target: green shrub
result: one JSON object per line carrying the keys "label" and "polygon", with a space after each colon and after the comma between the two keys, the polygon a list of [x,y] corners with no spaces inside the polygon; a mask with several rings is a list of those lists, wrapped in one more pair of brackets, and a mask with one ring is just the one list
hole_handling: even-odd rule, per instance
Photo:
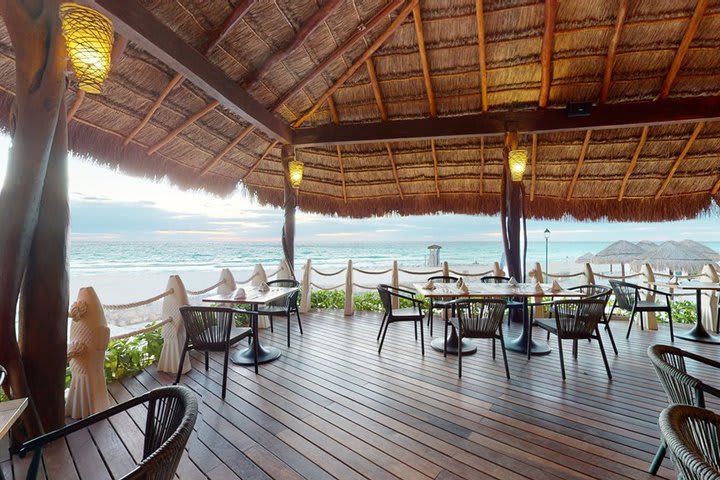
{"label": "green shrub", "polygon": [[[688,300],[677,300],[675,301],[671,301],[671,306],[673,321],[674,323],[687,324],[694,324],[697,320],[696,303]],[[661,312],[658,316],[658,320],[665,322],[668,321],[667,314]]]}
{"label": "green shrub", "polygon": [[106,351],[105,362],[105,372],[108,383],[126,376],[137,374],[158,360],[162,349],[163,341],[160,329],[156,329],[130,337],[113,341],[110,342]]}
{"label": "green shrub", "polygon": [[345,294],[344,290],[319,290],[317,291],[313,291],[311,295],[311,308],[332,309],[343,309],[345,304]]}

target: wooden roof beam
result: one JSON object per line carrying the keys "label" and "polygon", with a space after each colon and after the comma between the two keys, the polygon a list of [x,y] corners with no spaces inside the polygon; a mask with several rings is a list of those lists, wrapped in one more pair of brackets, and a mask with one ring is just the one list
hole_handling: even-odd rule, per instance
{"label": "wooden roof beam", "polygon": [[293,144],[298,145],[312,145],[358,143],[378,143],[415,140],[491,136],[505,134],[509,122],[521,133],[541,133],[567,131],[613,129],[720,120],[720,96],[713,97],[675,98],[654,101],[596,105],[590,116],[569,118],[564,109],[550,109],[512,112],[491,112],[453,117],[440,117],[432,119],[399,120],[372,123],[331,125],[297,129],[294,133]]}
{"label": "wooden roof beam", "polygon": [[488,111],[487,79],[486,60],[485,24],[484,19],[483,4],[483,0],[475,0],[476,12],[476,18],[478,41],[479,64],[480,70],[481,95],[482,109],[483,112]]}
{"label": "wooden roof beam", "polygon": [[434,171],[434,176],[436,193],[436,197],[439,198],[440,196],[440,190],[438,176],[439,178],[438,171],[438,161],[435,143],[435,139],[431,139],[431,153],[433,161]]}
{"label": "wooden roof beam", "polygon": [[208,162],[203,166],[199,172],[199,175],[203,175],[207,172],[232,150],[236,145],[254,131],[255,127],[251,125],[249,125],[242,130],[234,139]]}
{"label": "wooden roof beam", "polygon": [[219,104],[218,100],[214,100],[189,117],[180,125],[167,134],[164,138],[148,149],[148,154],[151,155],[171,141],[173,139],[186,128],[192,124],[200,118],[216,108]]}
{"label": "wooden roof beam", "polygon": [[540,108],[545,108],[548,102],[551,83],[552,71],[552,57],[557,10],[557,0],[545,0],[545,14],[544,33],[541,48],[541,83],[539,99],[539,104]]}
{"label": "wooden roof beam", "polygon": [[270,153],[276,146],[279,142],[279,140],[276,140],[270,144],[259,158],[255,161],[244,175],[239,180],[243,181],[250,175],[254,172],[259,165]]}
{"label": "wooden roof beam", "polygon": [[720,190],[720,176],[719,176],[711,192],[712,195],[717,195]]}
{"label": "wooden roof beam", "polygon": [[387,121],[388,119],[387,113],[384,104],[381,92],[374,65],[372,58],[368,58],[365,63],[373,92],[374,97],[377,105],[380,117],[382,121]]}
{"label": "wooden roof beam", "polygon": [[424,80],[431,118],[432,117],[436,117],[437,113],[436,108],[436,103],[430,73],[429,63],[428,61],[423,29],[422,22],[420,5],[418,3],[413,9],[413,16],[416,35],[423,73]]}
{"label": "wooden roof beam", "polygon": [[382,45],[400,26],[420,0],[409,0],[408,4],[404,7],[386,30],[379,35],[376,39],[354,63],[350,67],[345,73],[341,75],[331,87],[317,100],[315,104],[293,123],[293,127],[298,127],[313,115],[322,104],[327,101],[327,98],[331,95],[345,83]]}
{"label": "wooden roof beam", "polygon": [[668,96],[677,75],[682,65],[682,63],[703,17],[707,4],[707,0],[698,0],[692,16],[674,58],[670,68],[665,78],[660,91],[659,98],[663,99]]}
{"label": "wooden roof beam", "polygon": [[625,191],[630,177],[636,166],[641,152],[646,142],[649,130],[649,127],[644,127],[630,163],[627,170],[621,185],[620,191],[618,197],[618,201],[622,201],[624,196]]}
{"label": "wooden roof beam", "polygon": [[705,125],[705,121],[700,121],[696,126],[688,141],[680,154],[673,164],[665,179],[655,195],[656,200],[663,194],[681,163],[687,155],[698,136]]}
{"label": "wooden roof beam", "polygon": [[[343,197],[344,203],[347,203],[346,180],[345,181],[344,164],[342,155],[341,146],[336,144],[336,148],[339,165],[341,179],[342,185]],[[328,105],[333,123],[338,124],[340,123],[339,116],[332,95],[328,99]]]}
{"label": "wooden roof beam", "polygon": [[571,182],[568,188],[566,196],[566,200],[570,200],[574,192],[575,187],[580,174],[581,169],[589,146],[592,130],[587,130],[582,146],[577,165]]}
{"label": "wooden roof beam", "polygon": [[538,134],[532,134],[531,162],[531,176],[530,195],[530,199],[531,203],[534,200],[536,187],[536,162],[537,158]]}
{"label": "wooden roof beam", "polygon": [[385,146],[391,163],[393,173],[397,187],[400,198],[404,200],[404,195],[401,187],[397,170],[396,164],[392,150],[390,144],[386,142]]}
{"label": "wooden roof beam", "polygon": [[609,45],[603,80],[600,97],[600,103],[605,103],[608,96],[612,78],[612,74],[614,67],[616,53],[627,13],[629,0],[620,0],[614,31]]}
{"label": "wooden roof beam", "polygon": [[289,144],[292,140],[292,131],[284,121],[267,110],[256,100],[245,91],[241,89],[218,67],[186,43],[169,27],[155,17],[137,0],[125,0],[121,2],[113,0],[82,0],[84,4],[88,5],[109,17],[113,22],[115,30],[179,73],[186,77],[210,96],[243,119],[259,128],[272,137],[281,139]]}

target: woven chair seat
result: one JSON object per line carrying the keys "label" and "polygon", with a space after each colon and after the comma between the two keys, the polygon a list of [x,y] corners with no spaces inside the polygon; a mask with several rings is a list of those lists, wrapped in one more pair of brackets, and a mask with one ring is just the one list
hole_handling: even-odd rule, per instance
{"label": "woven chair seat", "polygon": [[271,315],[269,314],[278,315],[285,315],[287,311],[287,307],[283,306],[270,305],[266,305],[259,308],[257,312],[261,315]]}
{"label": "woven chair seat", "polygon": [[419,317],[422,318],[425,316],[417,311],[419,309],[411,307],[412,308],[392,309],[392,316],[396,319],[400,319],[407,318],[408,320],[413,319],[413,320]]}
{"label": "woven chair seat", "polygon": [[636,310],[651,309],[656,310],[667,309],[667,306],[662,304],[657,303],[653,301],[645,301],[641,300],[636,303]]}

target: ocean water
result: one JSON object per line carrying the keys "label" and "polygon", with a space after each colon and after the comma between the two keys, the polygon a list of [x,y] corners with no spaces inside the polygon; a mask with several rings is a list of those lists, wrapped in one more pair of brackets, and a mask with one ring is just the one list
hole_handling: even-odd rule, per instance
{"label": "ocean water", "polygon": [[[277,265],[283,255],[281,243],[166,242],[150,241],[72,241],[70,251],[70,275],[89,275],[113,273],[215,271],[225,267],[235,270],[251,270],[255,264]],[[418,242],[358,243],[297,244],[295,255],[298,268],[310,257],[314,266],[335,267],[339,268],[347,264],[347,259],[352,259],[356,267],[388,268],[395,259],[404,267],[425,266],[427,258],[427,244]],[[502,242],[442,242],[440,261],[447,261],[452,265],[490,265],[502,258]],[[571,262],[588,251],[595,253],[613,242],[550,242],[548,252],[549,262]],[[528,244],[527,260],[529,265],[537,261],[545,263],[545,242]],[[720,251],[720,242],[705,242],[709,246]]]}

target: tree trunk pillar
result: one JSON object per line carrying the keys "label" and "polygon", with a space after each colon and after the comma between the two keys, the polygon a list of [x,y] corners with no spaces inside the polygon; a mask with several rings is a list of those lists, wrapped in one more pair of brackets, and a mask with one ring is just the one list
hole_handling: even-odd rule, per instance
{"label": "tree trunk pillar", "polygon": [[295,226],[295,215],[298,201],[296,189],[290,184],[289,162],[294,159],[294,147],[288,145],[284,145],[281,150],[281,158],[284,177],[284,224],[282,232],[282,243],[285,260],[289,266],[294,279],[295,277],[294,252]]}
{"label": "tree trunk pillar", "polygon": [[[504,165],[503,172],[501,215],[503,242],[507,268],[507,276],[511,277],[519,282],[523,281],[524,268],[521,259],[522,207],[522,182],[513,182],[509,170],[508,157],[509,151],[517,148],[517,132],[506,133],[505,144],[503,151],[503,161]],[[516,309],[512,309],[508,312],[513,321],[522,321],[522,312]]]}

